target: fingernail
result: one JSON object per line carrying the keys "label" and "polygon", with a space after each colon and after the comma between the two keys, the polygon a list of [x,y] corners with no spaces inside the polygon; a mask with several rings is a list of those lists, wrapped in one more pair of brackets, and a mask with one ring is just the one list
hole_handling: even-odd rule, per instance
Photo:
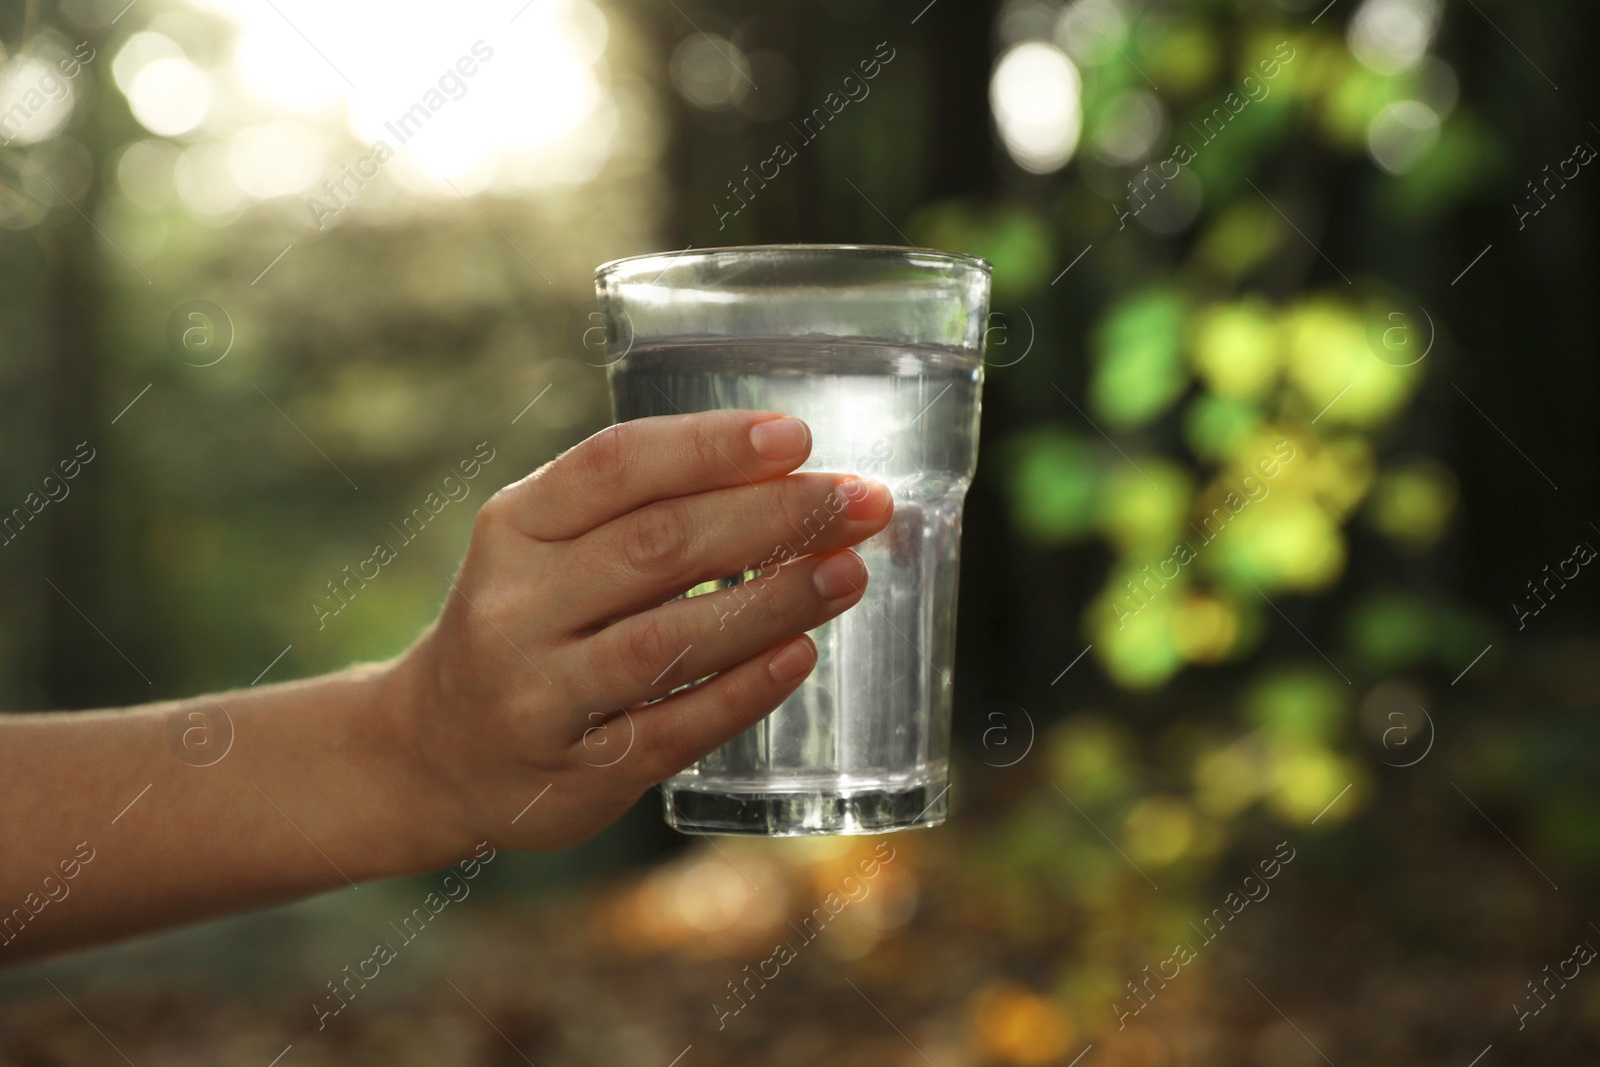
{"label": "fingernail", "polygon": [[771,460],[781,460],[791,458],[803,452],[810,440],[809,428],[801,420],[786,416],[757,423],[750,430],[750,438],[753,449],[761,457]]}
{"label": "fingernail", "polygon": [[880,482],[854,478],[850,478],[838,484],[836,488],[847,500],[842,512],[848,519],[857,520],[875,519],[883,514],[892,503],[892,497],[887,487]]}
{"label": "fingernail", "polygon": [[769,661],[769,673],[776,683],[787,685],[794,682],[806,675],[816,664],[816,651],[810,640],[804,637],[798,637],[785,644]]}
{"label": "fingernail", "polygon": [[862,588],[866,580],[865,568],[858,556],[853,552],[847,550],[832,555],[817,566],[813,573],[813,584],[820,597],[826,601],[837,599]]}

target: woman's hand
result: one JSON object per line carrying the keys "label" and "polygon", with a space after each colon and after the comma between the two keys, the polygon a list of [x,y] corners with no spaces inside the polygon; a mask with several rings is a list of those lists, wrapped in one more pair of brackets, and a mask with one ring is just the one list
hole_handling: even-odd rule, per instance
{"label": "woman's hand", "polygon": [[[809,455],[810,433],[800,422],[771,413],[723,411],[636,421],[604,431],[486,502],[440,618],[411,649],[393,662],[189,699],[100,711],[0,716],[0,822],[8,829],[0,858],[0,897],[20,904],[0,933],[0,964],[383,878],[428,871],[482,852],[482,843],[528,849],[558,849],[586,839],[616,819],[643,791],[738,734],[778,706],[816,664],[806,632],[858,602],[868,575],[849,547],[885,528],[893,505],[884,486],[826,474],[791,474]],[[179,740],[196,721],[217,727],[218,755],[197,763]],[[759,569],[762,574],[730,590],[675,600],[701,582]]]}
{"label": "woman's hand", "polygon": [[[469,550],[439,620],[393,668],[422,777],[418,797],[431,818],[447,819],[463,851],[483,839],[519,849],[556,849],[583,841],[614,821],[648,788],[731,739],[777,707],[814,668],[817,651],[805,632],[844,612],[864,595],[867,571],[850,547],[885,528],[893,508],[886,486],[845,476],[791,473],[810,454],[810,432],[801,421],[768,412],[724,411],[636,420],[604,430],[490,499],[479,513]],[[700,583],[759,568],[762,574],[739,587],[681,600],[675,598]],[[673,689],[713,674],[716,678],[661,699]]]}

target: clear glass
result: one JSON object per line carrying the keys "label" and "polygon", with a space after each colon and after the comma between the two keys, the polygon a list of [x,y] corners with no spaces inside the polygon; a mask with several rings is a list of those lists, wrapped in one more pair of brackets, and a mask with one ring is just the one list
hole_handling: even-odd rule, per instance
{"label": "clear glass", "polygon": [[[663,784],[667,822],[681,831],[775,836],[874,833],[943,823],[948,809],[948,767],[961,509],[976,463],[990,265],[973,257],[905,248],[853,246],[763,246],[631,258],[602,266],[596,276],[616,420],[726,408],[766,409],[798,416],[813,430],[813,452],[802,470],[857,473],[882,480],[895,496],[895,516],[887,529],[858,547],[871,577],[863,602],[812,632],[820,656],[816,669],[773,715]],[[689,595],[734,586],[757,571],[698,586]]]}

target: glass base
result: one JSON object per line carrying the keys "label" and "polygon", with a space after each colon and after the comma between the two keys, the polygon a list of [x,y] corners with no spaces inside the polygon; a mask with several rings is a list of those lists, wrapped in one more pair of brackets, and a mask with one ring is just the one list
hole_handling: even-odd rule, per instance
{"label": "glass base", "polygon": [[941,780],[893,789],[876,788],[849,792],[797,791],[734,792],[709,790],[664,783],[665,821],[682,833],[771,836],[868,835],[943,824],[948,814],[948,782]]}

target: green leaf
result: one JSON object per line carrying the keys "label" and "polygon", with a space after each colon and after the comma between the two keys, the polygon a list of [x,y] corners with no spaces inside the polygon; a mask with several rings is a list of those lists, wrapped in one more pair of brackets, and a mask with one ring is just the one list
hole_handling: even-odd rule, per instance
{"label": "green leaf", "polygon": [[1043,543],[1061,543],[1081,538],[1092,528],[1096,518],[1099,473],[1093,449],[1081,439],[1065,431],[1050,428],[1008,442],[1008,485],[1013,520],[1023,535]]}
{"label": "green leaf", "polygon": [[1190,379],[1182,354],[1182,339],[1187,310],[1185,300],[1174,290],[1157,290],[1140,293],[1113,309],[1097,331],[1093,346],[1096,364],[1090,383],[1090,401],[1095,410],[1115,427],[1125,428],[1143,425],[1166,411],[1188,386]]}

